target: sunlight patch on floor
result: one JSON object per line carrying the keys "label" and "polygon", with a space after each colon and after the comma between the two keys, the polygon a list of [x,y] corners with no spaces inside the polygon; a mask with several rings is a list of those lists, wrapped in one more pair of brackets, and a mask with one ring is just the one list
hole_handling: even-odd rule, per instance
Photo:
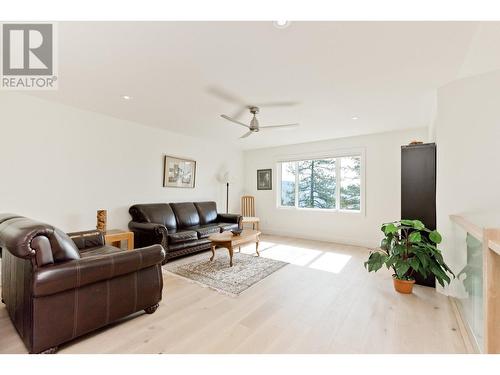
{"label": "sunlight patch on floor", "polygon": [[348,255],[329,252],[325,252],[308,266],[309,267],[315,269],[326,271],[334,273],[340,273],[352,257]]}
{"label": "sunlight patch on floor", "polygon": [[[330,251],[326,252],[320,250],[283,244],[279,244],[267,241],[260,241],[259,246],[259,251],[261,256],[272,259],[287,262],[296,265],[333,273],[340,273],[352,257],[345,254],[341,254]],[[248,254],[255,254],[255,244],[242,247],[241,251]]]}

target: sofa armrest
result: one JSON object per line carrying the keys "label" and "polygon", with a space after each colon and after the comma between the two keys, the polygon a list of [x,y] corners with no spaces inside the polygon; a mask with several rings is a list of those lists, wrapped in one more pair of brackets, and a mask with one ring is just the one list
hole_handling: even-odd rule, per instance
{"label": "sofa armrest", "polygon": [[166,250],[167,246],[167,240],[168,230],[164,225],[155,223],[145,223],[133,221],[130,221],[128,226],[131,231],[134,232],[134,238],[136,246],[140,247],[149,246],[155,244],[161,244]]}
{"label": "sofa armrest", "polygon": [[130,230],[137,232],[155,233],[156,235],[168,234],[168,230],[167,229],[164,225],[155,223],[144,223],[132,221],[130,221],[128,225]]}
{"label": "sofa armrest", "polygon": [[34,273],[33,282],[33,293],[35,297],[45,296],[55,294],[67,290],[75,289],[101,281],[109,280],[119,276],[135,272],[156,265],[160,266],[165,257],[165,251],[161,245],[155,245],[147,247],[128,251],[120,251],[113,253],[82,258],[80,259],[38,268]]}
{"label": "sofa armrest", "polygon": [[87,231],[83,231],[77,232],[67,233],[68,235],[73,241],[76,245],[80,251],[84,251],[87,249],[99,246],[104,246],[105,242],[104,236],[102,232],[95,230],[91,230]]}
{"label": "sofa armrest", "polygon": [[235,223],[240,224],[241,220],[242,220],[242,216],[238,214],[227,214],[219,213],[217,216],[217,221],[220,222],[231,223]]}

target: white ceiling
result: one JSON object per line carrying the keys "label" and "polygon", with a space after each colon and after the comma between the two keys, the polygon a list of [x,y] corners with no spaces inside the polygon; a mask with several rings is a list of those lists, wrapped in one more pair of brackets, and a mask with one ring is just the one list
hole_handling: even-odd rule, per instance
{"label": "white ceiling", "polygon": [[[163,128],[190,135],[220,140],[245,149],[287,144],[424,126],[429,124],[432,114],[435,89],[457,78],[500,67],[498,46],[500,23],[458,22],[293,22],[287,29],[276,29],[271,22],[64,22],[59,24],[59,91],[37,92],[36,96],[155,127]],[[211,87],[231,93],[251,103],[273,101],[299,101],[300,105],[288,107],[262,108],[259,118],[261,125],[300,122],[301,126],[292,130],[270,130],[239,140],[245,129],[220,118],[221,113],[232,115],[239,108],[210,93]],[[125,102],[120,95],[131,95],[133,99]],[[245,114],[239,120],[250,121],[250,114]]]}

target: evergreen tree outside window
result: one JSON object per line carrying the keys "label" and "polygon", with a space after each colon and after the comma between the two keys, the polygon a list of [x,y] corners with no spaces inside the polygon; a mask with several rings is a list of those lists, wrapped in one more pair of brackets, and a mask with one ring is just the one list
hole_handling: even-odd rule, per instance
{"label": "evergreen tree outside window", "polygon": [[295,172],[295,162],[282,162],[281,165],[281,206],[291,207],[295,207],[295,185],[296,181]]}
{"label": "evergreen tree outside window", "polygon": [[279,204],[283,207],[338,210],[347,211],[361,211],[361,155],[348,156],[280,162],[281,178]]}
{"label": "evergreen tree outside window", "polygon": [[341,183],[340,190],[340,209],[345,210],[360,210],[360,168],[361,164],[360,157],[342,157],[340,160],[340,179]]}
{"label": "evergreen tree outside window", "polygon": [[336,175],[335,159],[318,159],[316,160],[309,160],[299,161],[297,165],[299,181],[298,188],[298,206],[302,208],[315,208],[334,209],[336,198],[336,182],[335,173]]}

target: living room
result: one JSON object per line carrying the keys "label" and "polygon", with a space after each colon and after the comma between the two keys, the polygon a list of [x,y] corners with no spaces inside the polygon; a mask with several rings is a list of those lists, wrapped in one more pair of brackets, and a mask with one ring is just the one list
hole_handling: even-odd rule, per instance
{"label": "living room", "polygon": [[[198,19],[119,16],[75,17],[71,12],[57,17],[23,17],[22,9],[2,17],[1,126],[0,242],[1,256],[0,354],[159,354],[211,354],[222,358],[229,354],[254,354],[240,361],[260,361],[260,354],[328,354],[332,362],[342,354],[389,354],[402,364],[407,354],[500,354],[500,210],[497,188],[500,178],[491,167],[498,163],[500,78],[500,21],[485,22],[479,14],[466,20],[421,17],[409,22],[405,17],[337,20],[312,19],[281,21],[254,16],[247,20],[233,16]],[[454,364],[464,369],[473,362],[465,358]],[[141,361],[155,361],[146,355]]]}

